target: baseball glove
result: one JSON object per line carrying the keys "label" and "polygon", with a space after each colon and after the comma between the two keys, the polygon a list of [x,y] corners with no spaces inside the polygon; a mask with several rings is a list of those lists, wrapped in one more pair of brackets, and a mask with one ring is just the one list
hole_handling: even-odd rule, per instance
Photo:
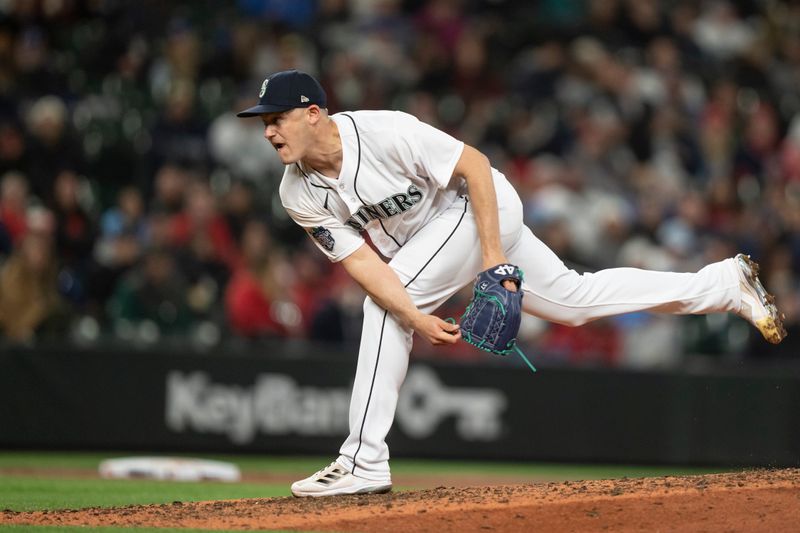
{"label": "baseball glove", "polygon": [[[504,356],[516,351],[534,372],[537,371],[516,345],[516,338],[520,326],[521,318],[523,293],[522,289],[523,273],[518,267],[510,264],[500,264],[478,274],[474,287],[472,299],[461,318],[460,327],[463,340],[481,349],[499,355]],[[507,279],[517,285],[517,291],[509,291],[502,285]]]}

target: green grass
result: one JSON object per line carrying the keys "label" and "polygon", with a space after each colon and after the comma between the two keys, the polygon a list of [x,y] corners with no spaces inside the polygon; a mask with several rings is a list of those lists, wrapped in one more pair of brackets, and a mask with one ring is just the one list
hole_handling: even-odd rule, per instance
{"label": "green grass", "polygon": [[169,503],[175,501],[193,501],[290,496],[289,489],[286,485],[239,483],[191,483],[143,480],[114,480],[90,479],[47,478],[13,476],[0,478],[0,510],[9,509],[17,511],[25,511],[49,509],[73,509],[98,506],[109,507],[139,504]]}
{"label": "green grass", "polygon": [[[274,483],[192,483],[144,480],[110,480],[88,477],[47,476],[45,469],[51,468],[95,472],[100,461],[108,458],[143,454],[105,453],[0,452],[0,469],[38,469],[37,476],[11,474],[0,477],[0,510],[7,509],[18,511],[117,506],[191,501],[290,496],[288,482]],[[443,482],[461,477],[485,479],[487,484],[511,479],[520,481],[599,479],[603,478],[698,474],[723,471],[719,469],[604,465],[582,465],[393,459],[392,464],[393,475],[397,478],[404,476],[442,477]],[[229,461],[237,464],[244,474],[273,474],[291,478],[305,476],[326,465],[331,458],[204,455],[204,458]],[[397,486],[398,491],[417,487]]]}
{"label": "green grass", "polygon": [[[456,461],[392,459],[392,474],[401,475],[423,475],[432,474],[473,476],[477,475],[496,476],[529,476],[533,479],[594,479],[624,477],[644,477],[668,475],[700,474],[727,471],[719,468],[624,465],[569,464],[549,463]],[[90,469],[94,471],[102,460],[115,457],[151,455],[167,455],[126,452],[110,453],[80,452],[0,452],[0,470],[7,468],[34,468]],[[228,461],[235,464],[245,473],[267,473],[293,475],[307,475],[325,466],[331,461],[331,457],[232,455],[213,455],[202,454],[202,458]],[[201,456],[195,453],[193,457]]]}

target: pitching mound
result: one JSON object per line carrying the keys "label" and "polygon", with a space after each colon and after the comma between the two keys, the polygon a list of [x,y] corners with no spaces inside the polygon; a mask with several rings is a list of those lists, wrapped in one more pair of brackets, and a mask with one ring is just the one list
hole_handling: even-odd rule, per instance
{"label": "pitching mound", "polygon": [[467,488],[440,488],[373,496],[352,496],[317,499],[274,498],[89,509],[74,511],[0,513],[0,523],[10,524],[177,527],[217,529],[293,529],[321,531],[393,532],[434,531],[438,533],[472,531],[540,531],[552,533],[571,531],[714,531],[791,531],[800,523],[800,468],[713,475],[591,481]]}

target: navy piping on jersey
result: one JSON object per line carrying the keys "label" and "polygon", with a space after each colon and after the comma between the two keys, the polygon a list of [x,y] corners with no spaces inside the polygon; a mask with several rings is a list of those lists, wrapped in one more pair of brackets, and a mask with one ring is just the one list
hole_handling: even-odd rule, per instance
{"label": "navy piping on jersey", "polygon": [[379,219],[378,220],[380,225],[383,230],[394,242],[397,246],[399,248],[401,247],[400,243],[395,239],[393,235],[390,234],[386,229],[384,225],[383,220]]}
{"label": "navy piping on jersey", "polygon": [[295,164],[298,169],[304,176],[308,181],[309,185],[313,186],[314,187],[324,189],[333,190],[333,188],[329,186],[315,184],[311,179],[311,177],[304,171],[302,169],[299,164],[300,163],[295,163]]}
{"label": "navy piping on jersey", "polygon": [[388,310],[385,310],[383,315],[376,360],[371,383],[367,402],[359,434],[359,444],[352,458],[353,462],[353,467],[351,473],[354,474],[357,466],[356,460],[363,443],[362,439],[366,418],[371,400],[380,357],[383,337]]}
{"label": "navy piping on jersey", "polygon": [[[307,180],[308,184],[314,187],[329,190],[333,190],[333,188],[329,186],[314,184],[310,177],[300,166],[297,162],[295,164],[297,168],[303,175]],[[323,207],[326,209],[330,210],[328,207],[328,201],[329,195],[326,191],[326,194]]]}
{"label": "navy piping on jersey", "polygon": [[[352,122],[354,130],[356,134],[358,149],[358,156],[357,165],[353,182],[353,187],[356,195],[363,205],[367,207],[367,204],[360,195],[357,189],[357,180],[360,168],[362,150],[361,147],[360,135],[354,119],[349,114],[342,113],[342,115],[348,118]],[[386,230],[382,220],[379,219],[379,223],[385,234],[390,237],[398,247],[402,247],[395,237]]]}
{"label": "navy piping on jersey", "polygon": [[421,268],[415,276],[404,285],[404,288],[408,288],[412,282],[416,280],[417,278],[430,263],[446,244],[458,228],[464,217],[466,213],[467,207],[469,203],[469,200],[467,196],[463,196],[464,200],[465,200],[464,209],[459,220],[454,228],[442,244],[425,264]]}
{"label": "navy piping on jersey", "polygon": [[[351,473],[355,475],[355,470],[357,466],[356,459],[362,445],[362,437],[366,419],[372,395],[379,362],[386,319],[389,311],[385,309],[382,321],[381,330],[374,369],[369,393],[367,403],[363,417],[359,434],[359,444],[352,458],[353,462],[353,468]],[[464,196],[465,203],[463,212],[457,223],[451,232],[440,246],[420,269],[403,287],[408,288],[412,282],[414,282],[424,270],[432,261],[449,241],[459,227],[466,213],[469,201],[468,197]]]}

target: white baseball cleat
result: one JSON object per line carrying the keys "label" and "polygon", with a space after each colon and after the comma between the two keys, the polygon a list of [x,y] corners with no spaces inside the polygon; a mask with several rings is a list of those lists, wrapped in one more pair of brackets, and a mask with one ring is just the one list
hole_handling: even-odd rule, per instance
{"label": "white baseball cleat", "polygon": [[762,334],[767,341],[777,345],[787,334],[782,322],[784,316],[778,312],[774,297],[768,293],[758,278],[759,265],[744,254],[738,254],[735,258],[737,262],[742,293],[741,300],[741,307],[737,314],[752,323]]}
{"label": "white baseball cleat", "polygon": [[392,486],[391,481],[380,481],[370,480],[356,476],[334,461],[332,464],[307,478],[296,482],[291,485],[291,493],[297,497],[317,497],[355,494],[379,494],[389,492]]}

